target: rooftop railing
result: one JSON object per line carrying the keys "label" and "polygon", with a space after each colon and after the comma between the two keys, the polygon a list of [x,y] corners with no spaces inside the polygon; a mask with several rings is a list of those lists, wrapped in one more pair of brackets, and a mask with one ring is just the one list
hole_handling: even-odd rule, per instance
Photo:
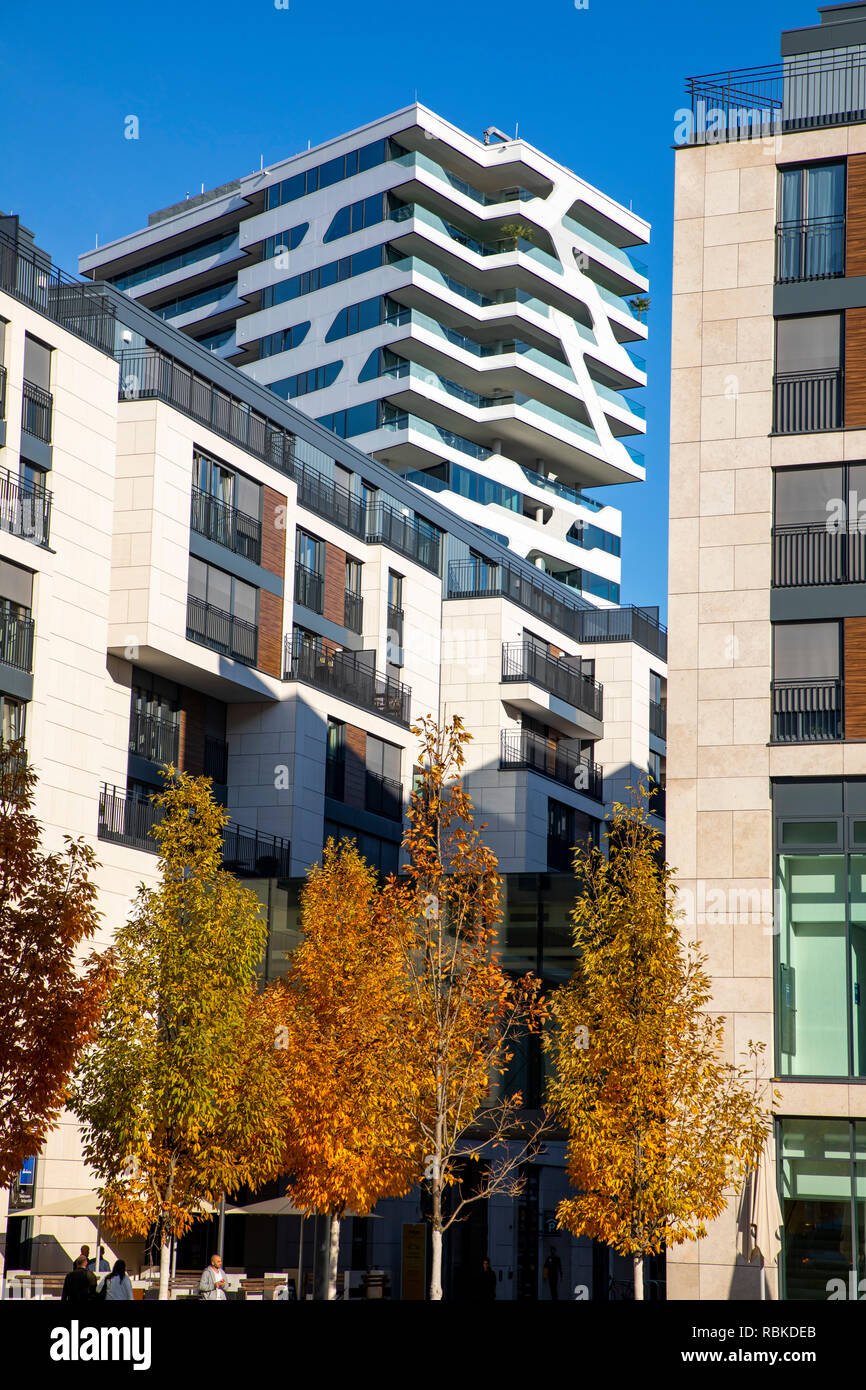
{"label": "rooftop railing", "polygon": [[0,232],[0,288],[98,349],[109,354],[113,352],[115,333],[115,310],[108,297],[96,285],[76,280],[50,264],[47,258],[21,245],[5,233]]}
{"label": "rooftop railing", "polygon": [[654,614],[633,606],[605,609],[588,608],[581,611],[578,624],[580,641],[590,643],[633,641],[662,660],[667,660],[667,630]]}
{"label": "rooftop railing", "polygon": [[119,355],[120,371],[120,400],[157,399],[164,401],[283,472],[291,474],[294,450],[294,435],[278,426],[243,401],[163,352],[153,348],[122,350]]}
{"label": "rooftop railing", "polygon": [[751,68],[735,69],[687,78],[685,87],[689,106],[678,114],[679,122],[675,137],[677,144],[723,143],[862,121],[866,116],[866,70],[860,46],[852,45],[850,49],[791,56],[778,63]]}

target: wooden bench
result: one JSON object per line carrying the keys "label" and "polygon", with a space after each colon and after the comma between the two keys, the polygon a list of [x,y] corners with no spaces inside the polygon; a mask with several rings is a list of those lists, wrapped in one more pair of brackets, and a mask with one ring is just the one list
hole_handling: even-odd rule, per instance
{"label": "wooden bench", "polygon": [[273,1301],[275,1292],[279,1288],[286,1286],[286,1277],[263,1277],[261,1278],[246,1278],[241,1280],[240,1287],[246,1300],[266,1299]]}

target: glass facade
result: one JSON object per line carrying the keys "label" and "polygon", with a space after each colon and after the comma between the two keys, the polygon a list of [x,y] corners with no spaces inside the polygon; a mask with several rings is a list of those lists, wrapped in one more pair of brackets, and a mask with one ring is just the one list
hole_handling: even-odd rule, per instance
{"label": "glass facade", "polygon": [[267,309],[372,270],[387,263],[387,247],[378,245],[283,280],[262,290],[262,308]]}
{"label": "glass facade", "polygon": [[862,1297],[860,1281],[866,1278],[864,1235],[866,1231],[866,1122],[817,1118],[785,1119],[779,1122],[782,1209],[784,1221],[783,1265],[784,1297],[792,1301],[818,1301],[836,1298]]}

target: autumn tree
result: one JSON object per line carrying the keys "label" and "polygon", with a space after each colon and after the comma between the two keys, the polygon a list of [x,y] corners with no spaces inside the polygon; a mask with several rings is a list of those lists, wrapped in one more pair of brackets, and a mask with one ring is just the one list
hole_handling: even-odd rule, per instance
{"label": "autumn tree", "polygon": [[37,773],[27,764],[23,742],[0,743],[0,1188],[8,1186],[27,1157],[38,1154],[50,1129],[60,1116],[73,1066],[95,1030],[111,973],[110,953],[99,955],[81,949],[97,930],[96,892],[91,876],[96,865],[93,851],[83,841],[66,838],[63,852],[43,854],[41,826],[32,812]]}
{"label": "autumn tree", "polygon": [[278,1067],[274,1063],[272,1020],[257,988],[257,971],[264,952],[267,928],[257,896],[221,867],[223,829],[228,814],[213,799],[210,781],[167,770],[164,791],[154,799],[163,816],[153,832],[159,846],[159,884],[140,887],[130,920],[116,933],[119,974],[110,992],[100,1033],[78,1068],[73,1105],[83,1127],[85,1156],[103,1183],[103,1217],[123,1237],[143,1236],[155,1224],[160,1252],[160,1299],[168,1298],[170,1243],[227,1193],[245,1183],[254,1187],[278,1172],[283,1140]]}
{"label": "autumn tree", "polygon": [[[458,716],[442,729],[429,717],[412,728],[420,740],[422,772],[411,799],[406,846],[409,860],[402,883],[391,879],[384,892],[394,903],[394,916],[411,924],[406,940],[405,968],[409,986],[413,1061],[404,1081],[405,1101],[422,1148],[432,1207],[432,1259],[430,1299],[441,1300],[443,1234],[466,1214],[467,1205],[498,1193],[514,1195],[522,1188],[521,1167],[536,1150],[543,1121],[531,1122],[524,1113],[521,1092],[496,1091],[513,1058],[516,1040],[539,1026],[543,1014],[538,981],[529,974],[514,980],[502,967],[497,944],[501,907],[501,882],[494,853],[483,842],[470,798],[461,785],[465,746],[471,737]],[[460,1177],[467,1165],[485,1160],[478,1183],[464,1185]]]}
{"label": "autumn tree", "polygon": [[553,1026],[545,1040],[556,1068],[549,1099],[568,1132],[568,1176],[576,1193],[558,1204],[558,1222],[573,1234],[590,1236],[633,1258],[636,1299],[643,1298],[643,1259],[667,1246],[701,1238],[760,1156],[769,1125],[760,1065],[762,1047],[750,1045],[749,1065],[729,1064],[724,1055],[724,1018],[707,1013],[712,988],[697,946],[681,940],[672,871],[661,857],[661,838],[647,820],[643,789],[635,806],[615,805],[606,836],[607,854],[596,847],[575,851],[578,897],[572,915],[577,964],[572,979],[552,996]]}
{"label": "autumn tree", "polygon": [[410,1122],[393,1079],[410,1065],[406,1040],[406,988],[401,937],[407,930],[379,889],[378,877],[352,842],[328,840],[321,863],[312,867],[301,895],[301,943],[293,954],[290,971],[274,998],[277,1047],[285,1061],[286,1133],[285,1163],[292,1198],[301,1209],[330,1216],[329,1299],[335,1298],[341,1217],[346,1211],[365,1216],[382,1197],[400,1197],[411,1188],[418,1169]]}

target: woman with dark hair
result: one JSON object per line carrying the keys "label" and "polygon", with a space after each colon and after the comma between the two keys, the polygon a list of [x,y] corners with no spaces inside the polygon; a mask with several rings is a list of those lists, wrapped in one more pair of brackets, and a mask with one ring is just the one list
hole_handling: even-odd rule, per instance
{"label": "woman with dark hair", "polygon": [[110,1274],[106,1276],[103,1292],[104,1297],[106,1301],[133,1301],[133,1293],[130,1280],[126,1273],[126,1266],[124,1260],[117,1260]]}

